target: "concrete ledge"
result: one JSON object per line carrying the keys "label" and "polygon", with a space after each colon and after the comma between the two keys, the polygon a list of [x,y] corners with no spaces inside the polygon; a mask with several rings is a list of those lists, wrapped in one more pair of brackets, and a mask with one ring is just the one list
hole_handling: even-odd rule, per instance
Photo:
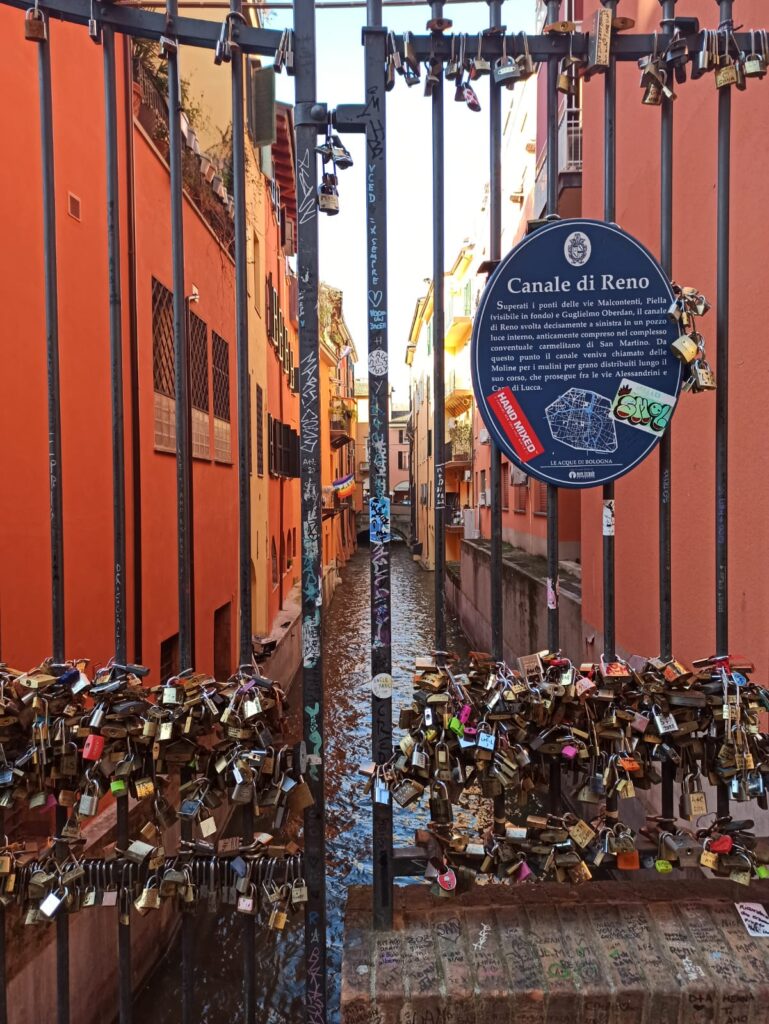
{"label": "concrete ledge", "polygon": [[767,1024],[769,1016],[769,939],[750,938],[733,904],[738,901],[769,903],[769,882],[754,882],[749,889],[726,880],[656,880],[648,882],[598,882],[576,887],[553,885],[489,886],[455,898],[434,898],[425,885],[396,888],[393,931],[371,932],[371,889],[358,887],[349,890],[342,978],[342,1024],[690,1024]]}

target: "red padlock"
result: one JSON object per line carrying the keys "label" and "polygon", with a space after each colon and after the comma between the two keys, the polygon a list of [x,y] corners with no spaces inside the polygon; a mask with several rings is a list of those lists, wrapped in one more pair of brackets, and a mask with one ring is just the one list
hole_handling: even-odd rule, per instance
{"label": "red padlock", "polygon": [[733,840],[731,836],[725,834],[709,839],[708,848],[711,852],[719,854],[726,854],[730,853],[733,847]]}
{"label": "red padlock", "polygon": [[82,755],[84,760],[97,761],[100,759],[103,753],[105,742],[104,737],[95,733],[90,733],[86,739],[83,749]]}

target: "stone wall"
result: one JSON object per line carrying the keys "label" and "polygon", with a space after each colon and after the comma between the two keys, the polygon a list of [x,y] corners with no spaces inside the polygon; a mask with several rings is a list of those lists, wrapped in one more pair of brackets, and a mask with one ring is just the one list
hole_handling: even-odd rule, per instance
{"label": "stone wall", "polygon": [[[503,611],[504,657],[513,664],[518,656],[547,648],[547,568],[545,559],[504,545],[502,570],[503,580]],[[473,649],[491,650],[490,603],[490,555],[488,542],[463,540],[461,547],[461,563],[447,574],[446,591],[448,605],[456,615]],[[560,624],[561,648],[575,663],[594,656],[595,646],[585,643],[581,618],[581,582],[578,572],[562,565],[560,593]]]}

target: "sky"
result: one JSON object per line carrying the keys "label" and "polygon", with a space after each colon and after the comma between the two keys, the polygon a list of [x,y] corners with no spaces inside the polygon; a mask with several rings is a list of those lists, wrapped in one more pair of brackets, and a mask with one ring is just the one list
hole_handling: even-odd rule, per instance
{"label": "sky", "polygon": [[[405,364],[406,345],[416,300],[425,293],[432,274],[432,217],[431,98],[425,97],[422,83],[411,88],[397,75],[395,87],[387,96],[389,352],[394,406],[408,406],[408,369]],[[323,281],[343,291],[343,311],[359,355],[356,377],[366,379],[367,343],[364,136],[352,135],[342,139],[354,158],[354,167],[339,172],[340,213],[336,216],[320,215],[320,274]],[[482,108],[480,113],[471,112],[464,103],[454,103],[454,84],[445,82],[445,154],[446,178],[445,267],[450,268],[464,239],[473,235],[488,177],[488,77],[476,84]],[[331,106],[364,101],[364,55],[360,31],[365,22],[365,7],[347,10],[325,9],[317,10],[317,100]],[[384,21],[397,35],[407,30],[424,35],[430,8],[427,3],[411,7],[384,7]],[[453,19],[455,32],[476,33],[489,25],[488,3],[447,4],[444,15]],[[535,0],[507,0],[502,9],[508,31],[533,30]],[[293,80],[284,73],[278,76],[277,95],[284,102],[293,102]],[[279,9],[269,19],[269,28],[291,27],[292,12]]]}

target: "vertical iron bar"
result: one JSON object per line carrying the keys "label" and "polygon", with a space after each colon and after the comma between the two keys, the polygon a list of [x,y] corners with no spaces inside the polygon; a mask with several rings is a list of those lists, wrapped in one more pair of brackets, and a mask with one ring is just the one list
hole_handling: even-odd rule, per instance
{"label": "vertical iron bar", "polygon": [[[728,421],[729,373],[730,205],[730,162],[732,91],[731,86],[718,90],[717,195],[717,344],[716,357],[718,384],[716,392],[715,515],[716,548],[715,587],[716,653],[725,656],[729,650],[728,593]],[[720,27],[730,33],[733,29],[733,0],[719,0]],[[729,814],[729,786],[723,782],[718,785],[717,806],[719,817]]]}
{"label": "vertical iron bar", "polygon": [[322,566],[320,392],[317,309],[318,303],[318,235],[316,146],[318,126],[309,115],[315,101],[316,71],[315,13],[313,0],[297,0],[294,6],[297,192],[298,240],[297,264],[300,371],[301,495],[302,535],[303,735],[314,758],[308,769],[308,779],[315,803],[304,812],[305,872],[309,897],[305,910],[305,1020],[310,1024],[325,1024],[327,1017],[326,950],[325,810],[323,750],[324,712],[321,609],[322,595]]}
{"label": "vertical iron bar", "polygon": [[[444,207],[445,202],[444,137],[444,92],[442,83],[432,90],[432,167],[433,237],[433,387],[434,398],[433,426],[435,566],[435,646],[440,652],[446,649],[445,602],[445,332],[444,252],[445,242]],[[436,19],[443,18],[443,3],[439,0],[431,4],[431,18]]]}
{"label": "vertical iron bar", "polygon": [[[659,449],[659,584],[660,626],[660,655],[665,661],[672,657],[672,512],[671,471],[672,444],[671,425],[668,425],[661,439]],[[663,96],[661,112],[660,177],[660,262],[666,274],[672,277],[673,242],[673,101]],[[674,795],[675,766],[669,760],[662,763],[661,812],[665,818],[675,818]],[[672,34],[676,0],[660,0],[662,8],[661,30],[665,34]]]}
{"label": "vertical iron bar", "polygon": [[[491,525],[490,567],[491,605],[491,650],[495,660],[500,661],[504,658],[502,558],[501,452],[493,440],[490,445]],[[489,243],[489,259],[493,265],[501,259],[501,87],[496,86],[490,77],[489,116],[489,166],[490,184],[489,207],[490,212]],[[489,0],[490,28],[498,28],[502,21],[502,0]]]}
{"label": "vertical iron bar", "polygon": [[[63,663],[65,646],[62,463],[58,308],[58,281],[57,277],[55,187],[51,87],[50,42],[46,40],[38,44],[38,56],[43,197],[44,273],[48,399],[48,444],[51,526],[52,652],[54,662]],[[49,36],[51,29],[50,21],[46,20]]]}
{"label": "vertical iron bar", "polygon": [[[38,57],[43,199],[44,275],[48,393],[48,441],[51,526],[52,648],[53,662],[64,662],[65,636],[63,554],[63,517],[61,424],[56,237],[55,186],[50,55],[50,43],[47,39],[38,43]],[[69,994],[69,932],[67,915],[61,914],[56,919],[57,1024],[70,1024]],[[61,834],[67,815],[66,807],[57,806],[55,815],[57,835]],[[50,22],[45,19],[50,38]]]}
{"label": "vertical iron bar", "polygon": [[[233,47],[231,67],[232,73],[232,125],[235,264],[236,332],[238,435],[239,537],[240,664],[250,663],[253,658],[251,609],[251,504],[249,462],[249,400],[248,303],[246,233],[246,187],[245,164],[244,83],[243,55],[239,47]],[[231,0],[231,12],[241,13],[242,0]]]}
{"label": "vertical iron bar", "polygon": [[142,511],[141,488],[141,440],[139,406],[138,327],[136,276],[136,244],[133,93],[133,42],[131,36],[123,35],[124,84],[125,155],[126,173],[127,241],[130,377],[129,391],[131,403],[132,508],[133,626],[133,661],[141,665],[143,656],[142,575],[141,515]]}
{"label": "vertical iron bar", "polygon": [[[102,27],[105,110],[107,220],[112,426],[113,492],[114,607],[115,657],[122,665],[127,661],[126,586],[126,524],[122,325],[122,301],[120,247],[120,217],[117,136],[116,62],[114,29]],[[118,999],[120,1024],[130,1024],[133,1018],[132,1003],[132,968],[131,925],[122,923],[118,915]],[[129,809],[127,793],[116,801],[117,827],[116,832],[117,848],[125,850],[129,840]]]}
{"label": "vertical iron bar", "polygon": [[[502,472],[501,452],[493,440],[490,445],[491,525],[490,564],[491,648],[494,659],[501,662],[504,658],[503,575],[502,542],[501,476]],[[501,259],[501,121],[502,95],[501,88],[489,78],[489,209],[490,213],[489,230],[489,258],[493,265]],[[504,793],[493,800],[494,833],[504,835],[506,818]],[[490,29],[496,28],[502,25],[502,0],[489,0]]]}
{"label": "vertical iron bar", "polygon": [[[235,243],[236,354],[237,366],[239,537],[239,661],[241,665],[251,664],[253,658],[251,609],[251,505],[249,451],[249,434],[251,418],[249,414],[248,289],[247,285],[244,79],[243,56],[239,47],[233,46],[231,72],[233,183]],[[257,920],[246,914],[242,926],[244,997],[244,1024],[254,1024],[256,1011],[255,961]],[[243,808],[244,843],[252,842],[254,828],[254,808],[252,803]],[[241,12],[242,0],[231,0],[230,9],[235,15]],[[233,30],[240,20],[233,18]]]}
{"label": "vertical iron bar", "polygon": [[[606,660],[611,662],[616,656],[615,613],[615,487],[613,481],[603,485],[602,492],[603,584],[603,653]],[[616,214],[616,56],[612,44],[608,68],[604,75],[604,221],[614,222]],[[606,815],[610,822],[618,819],[618,796],[617,791],[607,794]],[[617,0],[602,0],[602,4],[611,11],[612,17],[616,15]]]}
{"label": "vertical iron bar", "polygon": [[[559,608],[559,567],[558,490],[553,484],[547,484],[547,560],[548,568],[547,593],[548,617],[547,621],[548,649],[554,652],[560,649]],[[556,218],[558,214],[558,175],[559,171],[558,144],[558,96],[557,89],[558,61],[556,55],[549,55],[547,62],[547,144],[546,164],[547,184],[547,216]],[[549,783],[549,805],[552,813],[559,814],[561,802],[561,768],[559,759],[554,759],[550,762]],[[547,22],[552,23],[559,19],[560,0],[547,0]]]}
{"label": "vertical iron bar", "polygon": [[[382,6],[380,0],[371,0],[367,7],[367,28],[364,33],[366,101],[369,113],[366,140],[368,173],[366,204],[368,252],[368,351],[388,354],[387,228],[386,185],[386,98],[384,77],[386,32],[382,26]],[[389,537],[381,541],[370,536],[371,675],[391,674],[391,562]],[[385,361],[385,373],[370,364],[368,383],[369,399],[370,488],[370,502],[388,501],[389,492],[389,374]],[[393,817],[391,804],[373,803],[373,917],[375,929],[386,929],[392,927],[392,863]],[[372,691],[372,759],[377,763],[386,763],[392,756],[392,697],[378,697]],[[369,507],[372,521],[374,509]]]}
{"label": "vertical iron bar", "polygon": [[[179,627],[179,662],[181,670],[193,666],[192,633],[192,594],[191,571],[192,549],[191,518],[191,474],[188,425],[190,414],[189,391],[189,365],[187,337],[187,305],[185,299],[183,224],[183,194],[179,54],[178,49],[167,59],[168,79],[170,193],[171,214],[175,388],[176,445],[177,459],[177,528]],[[195,1017],[194,982],[194,920],[191,912],[182,912],[182,969],[181,1001],[182,1024],[193,1024]],[[178,9],[177,0],[167,0],[167,35],[173,36]],[[191,838],[191,823],[186,821],[182,825],[182,838]]]}
{"label": "vertical iron bar", "polygon": [[[672,657],[672,567],[671,544],[672,519],[671,470],[672,436],[670,424],[661,438],[659,449],[659,591],[660,613],[660,656],[666,660]],[[673,100],[663,97],[661,112],[661,215],[660,262],[666,274],[672,277],[673,242]],[[662,8],[661,28],[664,34],[672,34],[676,0],[660,0]]]}
{"label": "vertical iron bar", "polygon": [[[615,614],[615,544],[614,531],[615,489],[613,481],[603,486],[603,528],[603,613],[604,655],[607,660],[613,660],[616,655]],[[616,56],[612,46],[609,65],[605,73],[604,108],[604,221],[613,222],[616,216]],[[602,4],[611,11],[613,18],[616,14],[617,0],[602,0]]]}
{"label": "vertical iron bar", "polygon": [[[716,654],[724,655],[728,653],[728,385],[729,361],[729,297],[730,276],[729,272],[730,188],[730,149],[732,94],[731,86],[718,90],[717,266],[717,357],[718,387],[716,391],[716,646]],[[728,31],[732,30],[732,0],[719,0],[720,22]]]}
{"label": "vertical iron bar", "polygon": [[[184,266],[183,217],[183,194],[179,55],[178,50],[167,59],[168,81],[170,192],[172,246],[173,310],[175,373],[175,400],[177,471],[177,513],[179,632],[179,663],[182,670],[193,666],[192,636],[191,589],[190,571],[192,550],[190,495],[190,465],[187,426],[190,411],[189,396],[189,364],[187,337]],[[178,0],[167,0],[167,14],[170,34],[177,16]]]}
{"label": "vertical iron bar", "polygon": [[[8,1024],[7,989],[6,958],[5,911],[5,906],[0,903],[0,1024]],[[0,806],[0,835],[4,835],[5,821],[5,809]]]}

